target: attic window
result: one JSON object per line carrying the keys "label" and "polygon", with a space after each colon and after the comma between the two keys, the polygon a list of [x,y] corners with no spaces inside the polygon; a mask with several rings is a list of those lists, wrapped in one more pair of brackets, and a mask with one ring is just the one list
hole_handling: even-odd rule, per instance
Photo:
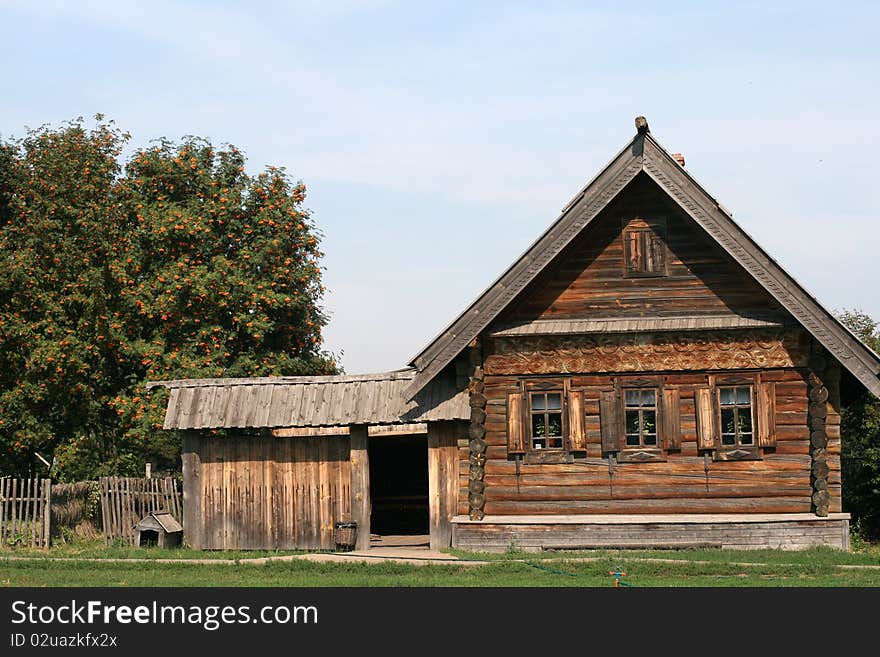
{"label": "attic window", "polygon": [[665,222],[655,220],[649,223],[641,219],[635,219],[625,223],[623,234],[625,273],[626,277],[653,277],[666,275],[666,266],[665,245],[662,237],[665,232]]}

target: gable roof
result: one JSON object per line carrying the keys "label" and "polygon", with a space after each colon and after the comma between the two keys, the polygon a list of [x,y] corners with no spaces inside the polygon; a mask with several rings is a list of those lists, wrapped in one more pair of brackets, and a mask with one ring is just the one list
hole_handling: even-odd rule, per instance
{"label": "gable roof", "polygon": [[403,393],[410,398],[435,377],[511,303],[597,216],[637,174],[644,172],[663,190],[819,342],[874,395],[880,397],[880,357],[865,345],[769,256],[732,218],[731,214],[706,191],[652,136],[643,117],[636,119],[637,133],[609,164],[564,207],[560,216],[512,265],[439,335],[430,342],[410,363],[418,372]]}

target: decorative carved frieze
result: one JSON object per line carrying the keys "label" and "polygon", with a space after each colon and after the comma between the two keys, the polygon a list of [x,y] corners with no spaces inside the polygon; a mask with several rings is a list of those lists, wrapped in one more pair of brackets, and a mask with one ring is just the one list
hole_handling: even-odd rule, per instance
{"label": "decorative carved frieze", "polygon": [[755,329],[705,332],[640,333],[568,336],[537,336],[496,338],[485,361],[485,374],[551,374],[562,373],[691,370],[718,370],[793,367],[806,367],[810,350],[809,341],[805,333],[796,329]]}

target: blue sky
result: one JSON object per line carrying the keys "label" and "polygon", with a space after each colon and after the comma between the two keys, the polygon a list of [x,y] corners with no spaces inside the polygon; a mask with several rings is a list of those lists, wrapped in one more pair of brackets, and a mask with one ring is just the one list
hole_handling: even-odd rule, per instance
{"label": "blue sky", "polygon": [[787,270],[831,309],[859,307],[880,320],[880,222],[877,118],[880,114],[878,3],[778,2],[695,3],[341,2],[11,2],[0,0],[0,55],[3,71],[0,136],[21,135],[26,127],[104,113],[142,145],[155,138],[199,135],[244,149],[253,173],[269,164],[283,166],[310,189],[307,204],[324,235],[326,306],[332,317],[325,338],[350,373],[399,368],[479,294],[556,216],[568,199],[605,164],[634,133],[633,118],[643,113],[663,146],[686,155],[688,169]]}

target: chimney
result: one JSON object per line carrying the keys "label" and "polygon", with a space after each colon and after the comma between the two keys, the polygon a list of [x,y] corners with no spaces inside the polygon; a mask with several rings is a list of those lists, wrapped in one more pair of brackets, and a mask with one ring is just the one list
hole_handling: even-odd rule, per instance
{"label": "chimney", "polygon": [[685,167],[685,159],[682,153],[672,153],[671,156],[681,167]]}

